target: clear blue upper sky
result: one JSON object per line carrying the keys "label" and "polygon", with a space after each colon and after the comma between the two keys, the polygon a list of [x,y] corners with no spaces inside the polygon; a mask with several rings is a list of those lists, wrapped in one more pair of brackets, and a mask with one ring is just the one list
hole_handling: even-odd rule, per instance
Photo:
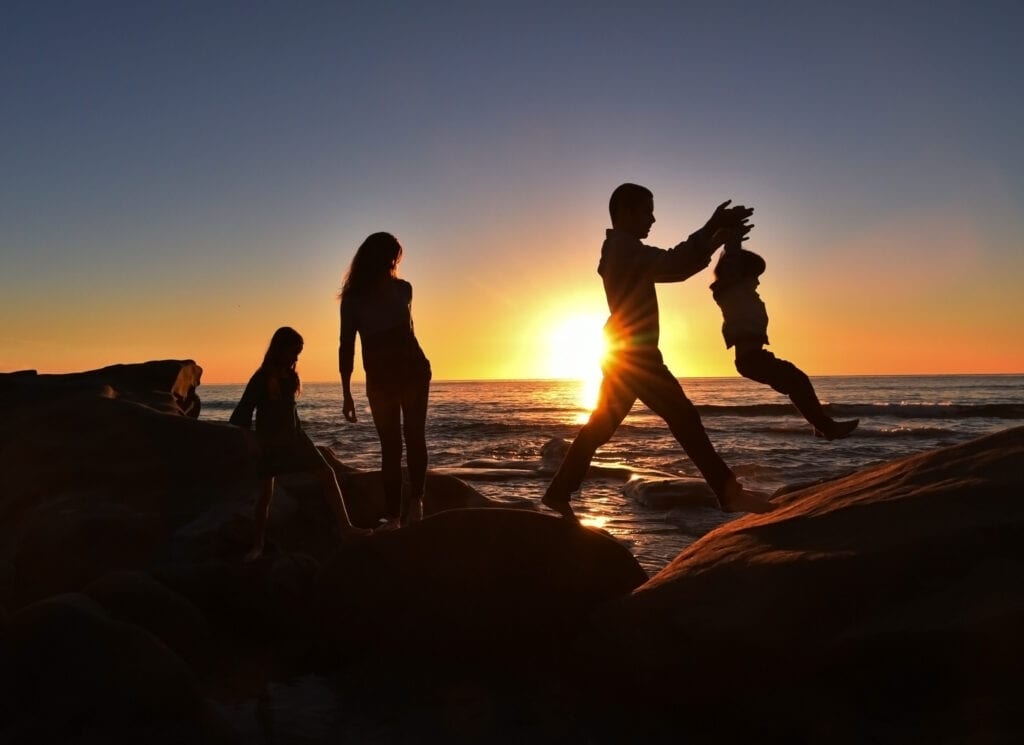
{"label": "clear blue upper sky", "polygon": [[[408,250],[403,272],[416,285],[418,330],[442,377],[543,375],[505,316],[517,315],[521,326],[570,295],[589,310],[602,302],[594,270],[610,188],[628,179],[654,188],[659,220],[650,242],[668,246],[700,225],[718,201],[731,196],[756,207],[754,240],[768,257],[777,294],[768,307],[796,340],[820,332],[788,298],[803,293],[832,327],[848,323],[847,338],[871,338],[850,308],[828,306],[837,284],[849,280],[845,293],[897,292],[919,282],[913,305],[893,305],[890,316],[911,322],[900,333],[948,334],[965,315],[965,339],[994,333],[992,370],[1024,366],[1021,229],[1024,225],[1024,3],[1014,2],[690,3],[442,2],[438,3],[6,2],[0,12],[0,307],[0,369],[85,367],[146,357],[194,356],[219,380],[241,377],[216,355],[228,350],[252,368],[274,326],[289,322],[306,331],[312,379],[333,377],[334,290],[361,237],[380,229],[397,233]],[[722,357],[690,372],[720,372],[726,362],[703,278],[676,301],[699,307],[700,330],[680,332],[695,354]],[[479,360],[506,349],[507,364],[482,368],[446,342],[454,337],[476,348]],[[929,369],[948,372],[950,365],[935,357]]]}

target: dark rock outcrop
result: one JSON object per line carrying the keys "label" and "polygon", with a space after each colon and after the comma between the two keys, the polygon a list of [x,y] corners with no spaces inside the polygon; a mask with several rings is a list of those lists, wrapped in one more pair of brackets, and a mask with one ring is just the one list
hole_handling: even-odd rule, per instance
{"label": "dark rock outcrop", "polygon": [[53,593],[75,591],[110,571],[145,569],[169,552],[177,530],[222,503],[245,504],[253,490],[253,468],[240,431],[227,425],[206,423],[177,414],[161,413],[141,404],[101,397],[75,400],[64,398],[17,410],[17,433],[0,441],[0,557],[14,561],[19,602],[30,602]]}
{"label": "dark rock outcrop", "polygon": [[533,650],[543,654],[575,637],[595,608],[645,582],[647,576],[630,552],[607,534],[546,515],[519,510],[465,509],[444,512],[397,531],[379,534],[338,551],[323,567],[317,592],[317,615],[330,648],[341,659],[367,653],[408,658],[427,653],[437,658],[469,656],[483,652],[491,659],[520,656]]}
{"label": "dark rock outcrop", "polygon": [[[512,650],[563,644],[596,606],[647,579],[626,550],[607,537],[532,512],[458,509],[502,506],[451,475],[428,473],[425,522],[402,530],[379,533],[338,550],[318,480],[305,473],[278,479],[265,557],[247,565],[241,560],[251,540],[255,465],[241,430],[229,425],[197,420],[199,369],[194,363],[169,361],[62,376],[0,375],[0,642],[5,735],[32,741],[80,739],[218,741],[223,733],[203,696],[263,696],[274,679],[359,658],[374,668],[375,643],[390,651],[398,633],[410,654],[422,649],[450,656],[457,647],[481,668],[490,666],[495,631],[508,637],[496,654],[514,661]],[[356,523],[374,526],[384,512],[379,473],[351,470],[326,449]]]}
{"label": "dark rock outcrop", "polygon": [[149,632],[197,671],[203,671],[212,655],[213,639],[206,617],[196,606],[144,572],[123,571],[110,573],[86,586],[83,593],[97,602],[113,620],[135,625]]}
{"label": "dark rock outcrop", "polygon": [[623,494],[648,508],[666,510],[675,508],[698,507],[717,507],[717,499],[713,491],[703,479],[672,477],[660,478],[637,478],[626,483],[623,488]]}
{"label": "dark rock outcrop", "polygon": [[[454,476],[428,471],[426,477],[423,504],[423,515],[428,516],[451,509],[496,507],[505,508],[537,509],[534,504],[512,505],[499,502],[485,496],[464,481]],[[347,504],[351,504],[350,512],[354,523],[362,525],[371,525],[385,514],[383,482],[379,471],[352,472],[339,476],[339,483]]]}
{"label": "dark rock outcrop", "polygon": [[602,664],[611,665],[618,683],[605,692],[626,708],[644,706],[650,713],[644,722],[657,732],[703,725],[711,738],[762,737],[781,742],[857,742],[896,737],[916,741],[1003,741],[1008,732],[1024,733],[1024,722],[1011,712],[1024,684],[1024,510],[1024,428],[1016,428],[961,445],[896,461],[783,497],[783,507],[771,514],[738,519],[702,538],[646,584],[603,609],[591,645],[602,650]]}
{"label": "dark rock outcrop", "polygon": [[[279,479],[264,558],[241,562],[250,541],[255,468],[239,429],[197,419],[199,368],[192,362],[165,361],[64,376],[0,374],[0,741],[222,742],[232,737],[208,699],[265,700],[274,683],[292,674],[324,674],[345,711],[402,723],[409,740],[454,739],[470,731],[482,742],[514,723],[522,740],[617,742],[1016,742],[1024,740],[1017,704],[1024,687],[1024,427],[891,463],[775,497],[783,506],[772,514],[737,519],[706,535],[650,581],[627,550],[606,534],[528,510],[459,508],[500,506],[451,474],[428,474],[425,521],[337,546],[316,478],[300,474]],[[325,449],[357,524],[374,525],[383,512],[379,473],[354,471]],[[645,498],[664,496],[655,483]]]}
{"label": "dark rock outcrop", "polygon": [[26,607],[11,615],[0,645],[0,741],[24,743],[85,742],[232,743],[231,732],[205,698],[188,666],[147,632],[131,624],[113,621],[96,602],[80,594],[58,595]]}
{"label": "dark rock outcrop", "polygon": [[10,373],[0,373],[0,408],[8,410],[64,399],[81,399],[99,396],[134,401],[166,413],[182,414],[195,418],[199,416],[201,403],[196,391],[202,377],[202,368],[190,360],[162,360],[133,364],[118,364],[95,370],[63,374],[39,374],[33,370]]}

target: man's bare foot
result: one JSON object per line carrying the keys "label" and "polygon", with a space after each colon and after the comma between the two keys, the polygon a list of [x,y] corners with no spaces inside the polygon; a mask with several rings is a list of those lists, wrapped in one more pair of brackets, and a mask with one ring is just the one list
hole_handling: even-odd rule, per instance
{"label": "man's bare foot", "polygon": [[558,513],[563,517],[574,522],[578,522],[578,519],[573,511],[569,499],[558,499],[549,493],[541,499],[543,505]]}
{"label": "man's bare foot", "polygon": [[761,514],[773,511],[779,506],[770,502],[767,495],[759,492],[746,490],[742,485],[734,481],[728,484],[723,495],[719,496],[719,503],[723,511],[732,513],[747,512]]}
{"label": "man's bare foot", "polygon": [[263,545],[259,545],[253,547],[246,555],[243,562],[248,563],[252,562],[261,557],[264,549]]}

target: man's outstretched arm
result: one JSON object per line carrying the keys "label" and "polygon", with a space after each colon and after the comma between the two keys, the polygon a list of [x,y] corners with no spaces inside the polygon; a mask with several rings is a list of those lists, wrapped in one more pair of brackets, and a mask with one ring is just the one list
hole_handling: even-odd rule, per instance
{"label": "man's outstretched arm", "polygon": [[655,256],[654,276],[655,282],[676,282],[685,280],[707,267],[715,251],[727,241],[737,238],[741,240],[753,226],[746,222],[754,210],[741,205],[729,206],[732,200],[727,200],[718,206],[705,225],[672,249],[661,251]]}

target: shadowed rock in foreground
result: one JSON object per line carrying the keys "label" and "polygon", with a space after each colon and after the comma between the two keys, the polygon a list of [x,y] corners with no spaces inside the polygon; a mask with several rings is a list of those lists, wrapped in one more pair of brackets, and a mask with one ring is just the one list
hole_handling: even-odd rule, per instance
{"label": "shadowed rock in foreground", "polygon": [[[444,512],[399,530],[379,534],[337,553],[323,566],[317,591],[317,620],[331,649],[342,659],[369,654],[379,658],[410,658],[426,652],[436,661],[448,656],[482,655],[489,660],[510,660],[538,649],[545,654],[573,639],[594,608],[641,585],[648,577],[628,551],[606,534],[535,512],[494,509],[460,509]],[[361,639],[363,645],[353,649],[351,639]]]}
{"label": "shadowed rock in foreground", "polygon": [[785,742],[968,742],[1010,742],[1024,736],[1024,718],[1016,711],[1024,685],[1024,428],[1018,427],[960,445],[891,462],[777,499],[785,505],[770,515],[746,517],[724,525],[690,547],[645,585],[603,609],[596,623],[601,630],[590,642],[618,673],[612,694],[619,705],[648,708],[644,721],[655,731],[698,728],[711,738],[736,736]]}
{"label": "shadowed rock in foreground", "polygon": [[[199,412],[198,384],[201,371],[192,361],[160,361],[65,375],[0,374],[0,561],[12,562],[13,570],[0,569],[0,601],[18,605],[57,593],[76,591],[110,571],[145,570],[241,559],[252,540],[251,513],[256,481],[255,463],[240,429],[223,423],[206,422],[185,414],[175,401],[191,401],[190,413]],[[278,480],[268,533],[271,551],[301,552],[322,560],[337,547],[329,531],[330,517],[315,476],[291,473]],[[374,526],[384,510],[379,474],[353,471],[326,450],[325,454],[335,469],[356,523]],[[454,477],[429,473],[426,513],[467,506],[489,506],[493,502]]]}
{"label": "shadowed rock in foreground", "polygon": [[[350,661],[364,666],[381,688],[366,693],[387,709],[410,704],[394,694],[391,674],[424,651],[486,670],[502,651],[503,665],[515,662],[512,651],[561,647],[597,606],[641,584],[647,577],[628,551],[606,535],[576,528],[553,518],[520,510],[461,509],[499,506],[453,476],[429,474],[426,513],[440,513],[411,528],[377,534],[343,547],[334,541],[316,478],[300,474],[280,478],[271,515],[267,556],[249,565],[241,561],[251,539],[255,465],[239,428],[197,420],[199,369],[193,362],[163,361],[62,376],[0,375],[0,694],[0,739],[115,741],[183,738],[189,741],[220,741],[232,735],[202,696],[221,701],[265,697],[274,680],[311,672],[342,673]],[[352,471],[326,450],[357,522],[373,525],[382,514],[378,474]],[[23,681],[31,681],[32,706],[23,706]],[[163,697],[161,685],[170,685],[182,695]],[[386,673],[379,660],[387,654],[392,662]]]}
{"label": "shadowed rock in foreground", "polygon": [[[1017,712],[1024,672],[1024,427],[883,465],[776,498],[784,507],[771,514],[737,519],[706,535],[650,581],[626,549],[607,535],[526,510],[464,508],[498,506],[458,479],[437,473],[428,478],[427,520],[340,546],[332,540],[315,477],[282,477],[275,495],[266,556],[249,565],[240,561],[251,540],[254,463],[238,428],[197,419],[199,367],[189,361],[164,361],[63,376],[0,374],[0,741],[312,741],[271,721],[292,681],[315,679],[335,703],[323,741],[742,742],[817,743],[1024,742],[1024,720]],[[378,474],[353,471],[327,450],[357,524],[373,524],[382,512]],[[256,710],[243,721],[224,712],[240,701]]]}

